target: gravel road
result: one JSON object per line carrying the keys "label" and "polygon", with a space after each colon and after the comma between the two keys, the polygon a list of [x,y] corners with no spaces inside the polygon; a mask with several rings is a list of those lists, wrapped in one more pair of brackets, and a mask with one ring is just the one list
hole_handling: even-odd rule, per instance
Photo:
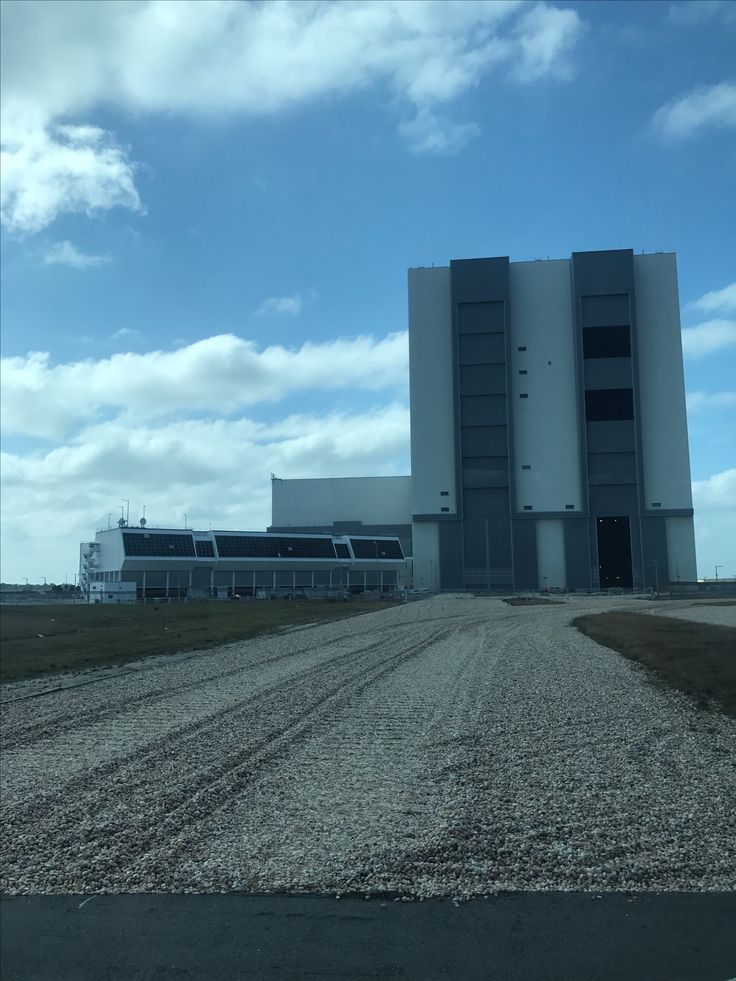
{"label": "gravel road", "polygon": [[2,888],[5,893],[62,893],[274,891],[470,897],[505,890],[734,890],[736,880],[736,722],[695,708],[685,697],[653,687],[640,667],[594,644],[568,625],[577,614],[605,609],[649,609],[651,604],[629,600],[574,599],[554,606],[510,607],[499,600],[443,597],[236,644],[173,661],[149,661],[144,670],[84,676],[91,684],[38,697],[7,701],[34,690],[22,685],[2,687]]}

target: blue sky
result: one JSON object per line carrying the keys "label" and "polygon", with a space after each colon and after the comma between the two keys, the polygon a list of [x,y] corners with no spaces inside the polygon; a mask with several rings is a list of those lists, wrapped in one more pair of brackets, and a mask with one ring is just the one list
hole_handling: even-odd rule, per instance
{"label": "blue sky", "polygon": [[341,3],[11,3],[4,3],[2,72],[3,581],[72,578],[78,547],[127,498],[136,519],[144,503],[151,522],[261,528],[270,520],[270,472],[285,477],[408,472],[406,268],[475,255],[509,255],[512,260],[567,256],[574,250],[613,248],[678,252],[700,575],[736,573],[736,6],[726,3],[345,2]]}

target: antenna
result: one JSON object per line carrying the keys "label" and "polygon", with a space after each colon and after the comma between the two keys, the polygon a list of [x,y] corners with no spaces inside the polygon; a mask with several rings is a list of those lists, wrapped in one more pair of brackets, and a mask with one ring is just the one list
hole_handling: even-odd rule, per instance
{"label": "antenna", "polygon": [[125,521],[126,527],[129,523],[130,500],[125,499],[121,499],[127,507],[125,514],[120,516],[125,517]]}

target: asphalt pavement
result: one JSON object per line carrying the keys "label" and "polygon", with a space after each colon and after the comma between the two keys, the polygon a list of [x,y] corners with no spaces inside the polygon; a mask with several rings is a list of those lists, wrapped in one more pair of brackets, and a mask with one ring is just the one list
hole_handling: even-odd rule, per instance
{"label": "asphalt pavement", "polygon": [[450,900],[403,902],[385,898],[231,895],[171,895],[21,896],[4,898],[0,904],[1,941],[0,970],[3,981],[155,981],[190,979],[226,981],[334,981],[338,979],[413,979],[429,981],[473,979],[595,981],[725,981],[736,977],[736,895],[727,893],[673,894],[510,893],[458,904]]}

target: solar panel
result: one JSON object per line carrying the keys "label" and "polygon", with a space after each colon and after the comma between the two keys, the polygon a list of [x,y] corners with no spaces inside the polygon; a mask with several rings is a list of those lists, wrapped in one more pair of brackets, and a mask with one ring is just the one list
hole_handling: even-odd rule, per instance
{"label": "solar panel", "polygon": [[335,549],[331,538],[303,538],[276,536],[216,535],[217,550],[221,558],[237,557],[242,558],[276,558],[289,559],[316,558],[335,559]]}
{"label": "solar panel", "polygon": [[195,553],[193,540],[191,534],[164,534],[123,532],[123,543],[126,556],[184,557],[193,557]]}
{"label": "solar panel", "polygon": [[350,559],[351,557],[349,549],[347,544],[343,543],[335,543],[335,549],[337,557],[341,559]]}
{"label": "solar panel", "polygon": [[386,539],[350,538],[353,553],[356,559],[396,559],[400,560],[404,558],[399,539]]}
{"label": "solar panel", "polygon": [[196,555],[203,558],[210,557],[214,557],[214,546],[211,540],[195,540]]}

